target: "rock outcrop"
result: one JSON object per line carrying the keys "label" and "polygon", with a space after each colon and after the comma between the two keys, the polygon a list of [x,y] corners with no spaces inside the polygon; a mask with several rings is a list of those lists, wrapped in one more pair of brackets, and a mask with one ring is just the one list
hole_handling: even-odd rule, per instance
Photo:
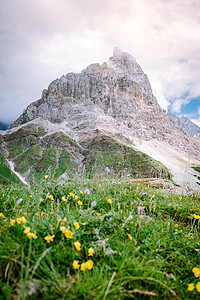
{"label": "rock outcrop", "polygon": [[[168,115],[159,105],[153,93],[147,76],[131,55],[115,48],[112,56],[107,63],[90,65],[79,74],[69,73],[54,81],[49,85],[48,89],[43,91],[40,99],[30,104],[25,111],[3,135],[3,139],[6,144],[6,148],[20,173],[27,177],[32,170],[44,171],[47,166],[48,158],[54,162],[53,167],[60,170],[56,173],[60,175],[66,171],[61,166],[63,157],[67,158],[65,149],[70,156],[65,162],[66,170],[70,163],[74,166],[75,174],[86,169],[98,169],[104,170],[106,164],[115,171],[126,167],[130,176],[156,175],[162,176],[162,173],[169,176],[162,168],[145,156],[145,158],[135,152],[140,150],[163,163],[173,171],[174,160],[165,162],[166,154],[163,149],[162,155],[158,155],[156,149],[166,148],[166,144],[176,150],[173,155],[178,157],[177,162],[181,160],[181,153],[185,153],[190,156],[190,164],[200,164],[200,141],[189,137],[175,125]],[[148,161],[150,168],[146,166],[141,170],[133,156],[136,155],[139,162]],[[28,163],[25,163],[24,154],[29,148]],[[121,166],[117,167],[118,162],[115,153],[119,154]],[[19,153],[15,149],[20,142],[22,148],[18,149]],[[147,145],[151,145],[152,151],[148,152]],[[20,135],[20,139],[16,140],[16,135]],[[34,160],[39,162],[34,167]],[[142,148],[142,143],[147,146]],[[107,155],[112,152],[112,156]],[[30,159],[32,154],[34,159]],[[45,156],[45,161],[41,163]],[[39,166],[44,166],[43,170]]]}

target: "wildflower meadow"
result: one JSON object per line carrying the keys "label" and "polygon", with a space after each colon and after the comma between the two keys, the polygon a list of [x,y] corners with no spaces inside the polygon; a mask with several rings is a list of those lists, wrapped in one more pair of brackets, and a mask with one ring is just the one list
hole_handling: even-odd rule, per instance
{"label": "wildflower meadow", "polygon": [[33,184],[29,187],[14,185],[2,187],[0,191],[0,299],[152,299],[200,299],[200,198],[198,194],[176,195],[154,188],[149,187],[143,182],[137,182],[133,183],[109,179],[87,180],[89,179],[63,181],[58,183],[45,174],[43,179]]}

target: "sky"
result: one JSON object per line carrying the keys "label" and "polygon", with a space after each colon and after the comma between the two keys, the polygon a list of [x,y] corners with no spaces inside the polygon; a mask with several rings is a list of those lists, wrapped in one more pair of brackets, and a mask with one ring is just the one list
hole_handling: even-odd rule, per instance
{"label": "sky", "polygon": [[92,63],[102,63],[108,60],[112,55],[114,47],[118,47],[124,51],[130,53],[140,65],[149,78],[154,94],[162,108],[178,115],[185,115],[200,126],[200,0],[83,0],[0,0],[0,121],[10,123],[16,119],[30,103],[40,98],[42,91],[55,79],[70,72],[78,73]]}

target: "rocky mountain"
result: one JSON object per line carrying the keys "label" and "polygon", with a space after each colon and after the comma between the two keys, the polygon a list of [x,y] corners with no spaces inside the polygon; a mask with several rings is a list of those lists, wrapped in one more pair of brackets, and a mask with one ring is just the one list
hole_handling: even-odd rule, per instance
{"label": "rocky mountain", "polygon": [[28,180],[42,176],[48,171],[54,173],[55,177],[69,177],[82,175],[91,177],[104,175],[123,176],[128,178],[149,177],[163,177],[172,178],[177,182],[183,184],[189,183],[195,185],[198,180],[198,173],[191,167],[200,165],[200,141],[189,137],[173,123],[169,116],[158,104],[154,96],[147,76],[132,56],[127,53],[115,48],[112,56],[107,63],[90,65],[79,74],[69,73],[53,81],[46,90],[43,90],[41,98],[28,106],[24,112],[13,124],[10,129],[0,135],[2,141],[0,152],[6,164],[12,166],[12,171]]}
{"label": "rocky mountain", "polygon": [[199,126],[195,124],[190,120],[187,117],[183,116],[179,117],[173,114],[169,114],[170,117],[173,122],[188,135],[192,137],[195,137],[200,138],[200,128]]}

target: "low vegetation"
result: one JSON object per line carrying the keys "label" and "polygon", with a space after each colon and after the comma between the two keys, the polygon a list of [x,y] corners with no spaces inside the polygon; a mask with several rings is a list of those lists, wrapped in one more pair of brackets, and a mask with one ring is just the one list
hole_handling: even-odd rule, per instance
{"label": "low vegetation", "polygon": [[134,183],[109,179],[95,180],[84,179],[79,181],[73,180],[57,182],[45,175],[42,180],[36,181],[29,188],[19,185],[10,184],[0,189],[0,295],[0,299],[152,299],[200,299],[200,238],[199,231],[200,209],[200,198],[198,194],[174,195],[149,187],[139,180]]}

